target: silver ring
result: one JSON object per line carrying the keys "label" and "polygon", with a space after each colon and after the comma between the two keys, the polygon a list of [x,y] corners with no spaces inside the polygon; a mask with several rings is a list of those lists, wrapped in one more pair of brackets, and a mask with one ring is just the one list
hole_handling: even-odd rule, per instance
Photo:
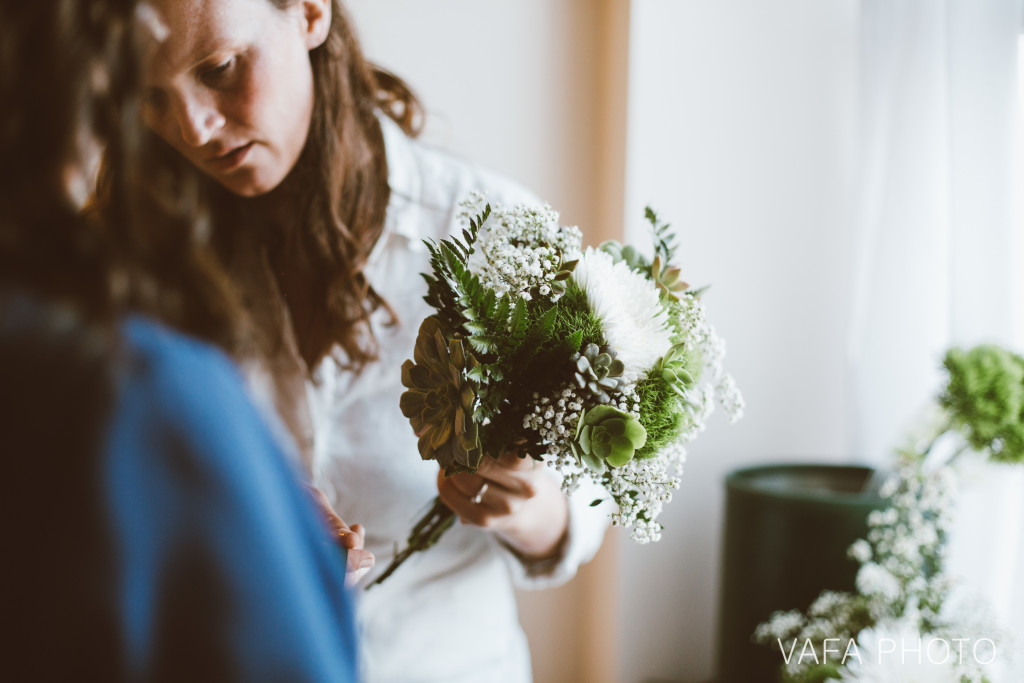
{"label": "silver ring", "polygon": [[488,483],[484,482],[483,484],[476,494],[471,498],[471,502],[475,504],[480,504],[482,501],[482,499],[488,488]]}

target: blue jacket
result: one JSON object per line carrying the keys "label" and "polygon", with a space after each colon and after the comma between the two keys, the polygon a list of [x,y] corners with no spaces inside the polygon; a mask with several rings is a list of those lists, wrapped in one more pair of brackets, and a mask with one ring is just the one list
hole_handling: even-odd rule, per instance
{"label": "blue jacket", "polygon": [[344,555],[331,542],[266,426],[248,400],[235,367],[217,351],[136,317],[123,326],[128,349],[108,439],[105,480],[119,549],[120,607],[129,679],[158,670],[165,680],[320,681],[354,682],[356,655],[353,621],[344,584]]}
{"label": "blue jacket", "polygon": [[140,318],[128,318],[115,341],[61,309],[0,292],[0,537],[5,545],[0,570],[0,614],[4,614],[3,678],[14,681],[164,681],[178,683],[212,681],[355,682],[356,648],[350,602],[343,585],[345,558],[332,541],[267,428],[248,399],[236,368],[218,351]]}

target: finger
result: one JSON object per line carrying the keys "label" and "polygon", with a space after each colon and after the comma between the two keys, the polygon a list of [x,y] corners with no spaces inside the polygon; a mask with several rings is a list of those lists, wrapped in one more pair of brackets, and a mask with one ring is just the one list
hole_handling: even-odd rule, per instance
{"label": "finger", "polygon": [[535,477],[544,470],[534,470],[531,465],[526,465],[523,469],[519,469],[520,465],[517,463],[515,469],[507,467],[496,461],[481,463],[478,475],[484,478],[493,486],[503,489],[512,495],[528,498],[532,497],[536,494]]}
{"label": "finger", "polygon": [[439,487],[441,481],[444,481],[446,486],[453,487],[465,496],[470,497],[474,496],[478,492],[485,482],[483,478],[477,474],[459,473],[446,477],[442,470],[439,474]]}
{"label": "finger", "polygon": [[[484,505],[474,503],[469,495],[461,489],[452,481],[453,477],[445,478],[439,476],[438,485],[438,492],[440,500],[451,509],[463,522],[481,525],[487,513]],[[472,495],[477,494],[475,489]]]}
{"label": "finger", "polygon": [[354,535],[349,527],[340,516],[332,510],[325,510],[322,515],[331,534],[340,539],[353,537]]}
{"label": "finger", "polygon": [[350,573],[346,573],[345,582],[346,588],[351,588],[357,584],[370,570],[370,568],[364,568]]}
{"label": "finger", "polygon": [[348,527],[335,512],[331,503],[327,496],[322,491],[315,487],[307,486],[306,488],[315,505],[325,519],[333,526],[337,526],[339,522],[346,530]]}
{"label": "finger", "polygon": [[340,516],[331,509],[323,510],[323,516],[327,524],[330,533],[338,539],[347,543],[349,538],[354,538],[355,536],[349,527]]}
{"label": "finger", "polygon": [[501,488],[501,486],[478,475],[471,475],[462,473],[446,477],[441,473],[438,478],[438,489],[443,501],[451,507],[454,503],[463,507],[461,503],[468,503],[472,505],[479,505],[485,501],[485,495],[491,488]]}
{"label": "finger", "polygon": [[348,572],[353,572],[360,569],[371,568],[375,563],[375,557],[372,552],[364,549],[352,549],[347,552],[346,568]]}
{"label": "finger", "polygon": [[363,550],[350,550],[348,553],[347,568],[345,580],[346,587],[351,587],[361,579],[375,565],[375,558],[369,551]]}
{"label": "finger", "polygon": [[336,533],[337,542],[344,548],[348,550],[361,549],[363,546],[363,539],[360,535],[349,530],[341,530]]}
{"label": "finger", "polygon": [[501,486],[488,481],[482,495],[478,493],[473,496],[468,496],[453,485],[442,480],[439,484],[439,497],[456,515],[464,523],[497,530],[507,523],[507,517],[520,509],[528,499]]}
{"label": "finger", "polygon": [[312,498],[327,526],[329,533],[341,547],[351,550],[363,547],[365,540],[365,531],[360,524],[350,528],[334,510],[325,494],[318,489],[306,486],[307,490]]}

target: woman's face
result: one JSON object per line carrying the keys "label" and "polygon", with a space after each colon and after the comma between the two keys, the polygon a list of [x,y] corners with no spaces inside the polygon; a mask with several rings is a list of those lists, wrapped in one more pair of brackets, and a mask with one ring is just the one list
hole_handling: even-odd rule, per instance
{"label": "woman's face", "polygon": [[155,0],[151,2],[166,30],[145,61],[143,116],[147,125],[191,162],[235,194],[249,197],[264,194],[277,187],[294,167],[302,151],[309,131],[314,96],[312,72],[308,52],[325,41],[330,23],[330,0],[297,0],[281,11],[268,0]]}

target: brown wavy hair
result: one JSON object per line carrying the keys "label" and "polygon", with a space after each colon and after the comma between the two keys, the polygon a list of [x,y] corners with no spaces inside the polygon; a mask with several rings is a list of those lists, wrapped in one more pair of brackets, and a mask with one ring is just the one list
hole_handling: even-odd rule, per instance
{"label": "brown wavy hair", "polygon": [[[147,134],[147,176],[142,180],[152,187],[164,183],[154,172],[178,178],[191,177],[212,210],[208,226],[221,261],[228,264],[242,241],[252,241],[267,254],[284,305],[289,311],[300,353],[310,373],[338,345],[344,353],[346,366],[358,371],[377,356],[377,347],[368,320],[379,307],[394,313],[365,278],[364,271],[368,256],[382,233],[390,192],[383,138],[377,115],[380,111],[394,120],[410,136],[418,135],[423,116],[422,106],[409,87],[400,78],[366,61],[350,19],[339,0],[332,0],[331,25],[325,42],[310,52],[314,86],[314,102],[308,139],[296,165],[279,187],[264,197],[246,198],[234,195],[196,169],[154,133]],[[255,351],[272,355],[281,347],[282,329],[260,329]],[[268,224],[266,201],[286,201],[293,221],[285,226]],[[108,164],[103,194],[110,194],[112,182],[124,182],[124,175],[116,163]],[[298,0],[267,0],[281,11]],[[228,349],[237,355],[252,351],[251,345]]]}
{"label": "brown wavy hair", "polygon": [[[311,296],[312,306],[305,310],[290,307],[300,353],[310,371],[339,343],[347,356],[349,366],[357,370],[376,357],[376,343],[368,323],[371,312],[387,304],[366,280],[363,270],[370,252],[381,235],[390,194],[383,138],[376,112],[380,109],[398,123],[408,135],[417,135],[423,109],[409,87],[398,77],[366,61],[349,17],[338,0],[332,0],[331,25],[325,42],[310,53],[314,82],[314,103],[310,131],[304,151],[286,183],[296,189],[298,214],[294,234],[284,233],[285,247],[269,252],[284,259],[274,265],[285,297],[296,288],[291,276],[300,273],[309,279],[307,288],[297,287],[302,293]],[[269,0],[281,10],[297,0]]]}
{"label": "brown wavy hair", "polygon": [[[139,114],[137,58],[140,28],[135,16],[136,0],[49,0],[41,3],[0,3],[0,158],[0,284],[71,305],[90,319],[114,321],[119,314],[133,310],[155,316],[185,331],[226,346],[242,334],[244,314],[228,278],[205,239],[198,189],[190,175],[164,170],[154,183],[140,184],[138,170],[149,148]],[[95,214],[83,215],[65,190],[68,170],[86,166],[85,139],[105,147],[105,155],[125,171],[111,186],[117,201],[108,202],[102,223]]]}

